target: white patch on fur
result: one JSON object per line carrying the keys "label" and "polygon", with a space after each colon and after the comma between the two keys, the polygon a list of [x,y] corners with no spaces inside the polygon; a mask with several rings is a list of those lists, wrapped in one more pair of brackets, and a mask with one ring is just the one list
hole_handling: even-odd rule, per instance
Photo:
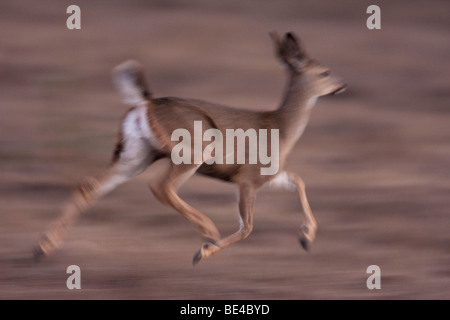
{"label": "white patch on fur", "polygon": [[240,214],[239,201],[240,203],[240,193],[238,189],[235,194],[237,206],[237,215],[239,223],[239,230],[242,230],[244,227],[244,223]]}
{"label": "white patch on fur", "polygon": [[291,180],[287,172],[284,171],[279,174],[273,179],[269,182],[269,187],[279,189],[283,189],[293,191],[297,190],[296,186]]}
{"label": "white patch on fur", "polygon": [[154,148],[159,149],[161,148],[160,144],[150,126],[148,120],[147,112],[148,110],[147,106],[147,102],[142,102],[131,111],[130,111],[123,122],[123,135],[125,139],[141,139],[145,140]]}
{"label": "white patch on fur", "polygon": [[244,229],[244,223],[241,216],[239,212],[238,211],[239,226],[239,231]]}
{"label": "white patch on fur", "polygon": [[135,86],[132,85],[128,78],[123,77],[118,77],[116,82],[117,84],[118,89],[122,96],[122,101],[127,104],[134,105],[139,103],[145,101],[145,100],[140,91],[140,89]]}
{"label": "white patch on fur", "polygon": [[313,97],[308,100],[308,101],[305,108],[305,114],[296,132],[296,139],[299,139],[303,133],[309,121],[310,113],[311,110],[314,106],[317,100],[317,97]]}
{"label": "white patch on fur", "polygon": [[146,100],[142,93],[142,88],[135,84],[136,70],[140,68],[140,64],[138,62],[131,60],[125,62],[114,68],[113,73],[113,81],[117,89],[121,93],[123,102],[127,104],[134,105],[138,104]]}
{"label": "white patch on fur", "polygon": [[315,105],[317,101],[318,97],[313,97],[309,99],[306,106],[306,109],[310,110]]}
{"label": "white patch on fur", "polygon": [[140,104],[138,108],[139,116],[141,120],[142,127],[144,134],[149,141],[152,146],[160,150],[161,146],[150,126],[149,124],[148,115],[147,101],[144,101],[144,102]]}
{"label": "white patch on fur", "polygon": [[120,155],[120,162],[122,173],[128,176],[133,176],[143,171],[148,165],[154,155],[154,150],[159,150],[159,143],[156,138],[149,125],[147,115],[147,103],[142,103],[131,110],[122,122],[122,134],[124,145],[124,147]]}

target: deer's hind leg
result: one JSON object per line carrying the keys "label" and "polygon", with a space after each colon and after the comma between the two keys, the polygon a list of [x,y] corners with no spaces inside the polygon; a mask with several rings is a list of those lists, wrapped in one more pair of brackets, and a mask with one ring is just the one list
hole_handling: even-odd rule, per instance
{"label": "deer's hind leg", "polygon": [[219,232],[213,221],[201,212],[191,206],[181,199],[177,193],[178,190],[184,182],[194,174],[200,165],[196,164],[182,164],[176,165],[172,163],[170,159],[165,158],[159,161],[164,168],[159,168],[158,173],[155,173],[150,182],[149,187],[158,200],[163,203],[169,205],[179,212],[181,215],[194,225],[206,240],[213,243],[220,238]]}
{"label": "deer's hind leg", "polygon": [[46,233],[42,235],[38,243],[34,249],[34,257],[37,260],[49,255],[61,246],[64,238],[67,234],[69,229],[87,209],[91,207],[95,200],[107,194],[121,184],[141,173],[154,161],[157,149],[150,144],[146,135],[142,128],[142,122],[146,121],[145,114],[141,108],[133,108],[127,115],[122,123],[121,136],[115,150],[112,163],[102,174],[85,179],[75,190],[71,199],[63,209],[61,215],[50,229]]}

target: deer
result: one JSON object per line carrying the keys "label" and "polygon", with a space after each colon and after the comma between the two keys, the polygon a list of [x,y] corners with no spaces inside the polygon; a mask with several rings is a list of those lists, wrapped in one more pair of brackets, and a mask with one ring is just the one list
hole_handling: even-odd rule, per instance
{"label": "deer", "polygon": [[[296,142],[302,135],[309,120],[311,112],[319,97],[341,92],[347,88],[342,78],[331,75],[330,69],[308,56],[302,43],[292,31],[281,37],[275,32],[270,32],[278,59],[287,69],[288,80],[280,103],[277,109],[256,111],[231,107],[199,100],[174,97],[155,97],[149,88],[142,65],[137,61],[129,60],[115,67],[112,72],[112,78],[125,103],[131,106],[121,121],[119,135],[110,164],[101,174],[83,180],[74,191],[71,199],[63,209],[61,215],[50,229],[40,237],[34,249],[34,257],[38,261],[60,248],[69,229],[98,199],[146,170],[152,171],[156,163],[161,163],[149,182],[149,189],[160,202],[173,208],[196,227],[203,239],[203,243],[192,259],[194,265],[229,246],[248,237],[252,232],[255,199],[259,189],[266,185],[296,193],[303,212],[303,221],[298,232],[298,242],[308,252],[316,237],[317,225],[306,196],[304,180],[295,173],[284,169],[286,161]],[[194,121],[202,121],[202,131],[211,128],[219,130],[257,128],[279,129],[279,168],[276,174],[264,175],[260,173],[261,164],[226,164],[188,163],[174,164],[170,157],[174,142],[171,138],[171,133],[178,128],[184,128],[192,133]],[[236,184],[238,191],[239,230],[225,237],[221,237],[217,227],[210,218],[184,201],[178,194],[180,187],[195,173]]]}

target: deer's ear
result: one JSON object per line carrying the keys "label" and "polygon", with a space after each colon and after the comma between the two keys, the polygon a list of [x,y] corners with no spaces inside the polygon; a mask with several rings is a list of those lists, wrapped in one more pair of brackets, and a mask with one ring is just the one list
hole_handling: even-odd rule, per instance
{"label": "deer's ear", "polygon": [[283,43],[283,47],[284,55],[288,58],[292,58],[294,57],[300,60],[306,58],[306,54],[300,40],[297,37],[294,33],[290,32],[289,32],[285,34],[285,35]]}
{"label": "deer's ear", "polygon": [[286,33],[282,40],[276,32],[271,32],[269,33],[274,43],[276,55],[280,60],[290,68],[299,72],[301,71],[308,60],[305,52],[300,42],[296,36],[291,32]]}

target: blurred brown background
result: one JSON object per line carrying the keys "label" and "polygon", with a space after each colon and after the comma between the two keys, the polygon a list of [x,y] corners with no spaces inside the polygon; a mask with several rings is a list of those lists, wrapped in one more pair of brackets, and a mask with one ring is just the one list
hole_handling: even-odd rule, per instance
{"label": "blurred brown background", "polygon": [[[127,1],[24,1],[4,0],[0,1],[0,299],[23,298],[99,299],[108,298],[159,299],[385,299],[450,298],[450,243],[449,228],[450,188],[449,37],[449,1],[312,1],[238,1],[139,0]],[[120,118],[128,107],[122,104],[110,81],[110,68],[131,57],[144,63],[151,87],[156,96],[169,95],[204,99],[234,106],[268,110],[278,105],[285,80],[284,70],[274,58],[268,32],[272,30],[296,32],[304,42],[310,55],[332,68],[332,72],[345,78],[350,89],[342,95],[320,99],[305,133],[291,155],[288,167],[304,178],[310,202],[320,227],[311,254],[305,253],[297,243],[296,232],[301,223],[300,207],[294,194],[263,190],[257,202],[253,235],[192,268],[191,259],[202,243],[196,231],[175,211],[158,203],[147,188],[145,173],[101,200],[73,229],[63,250],[38,265],[31,262],[31,249],[40,233],[47,229],[79,180],[102,170],[110,160]],[[234,186],[201,177],[194,177],[182,189],[183,198],[212,217],[224,236],[237,230]],[[74,263],[82,267],[82,291],[66,289],[66,267]],[[381,6],[381,30],[373,31],[366,29],[366,7],[372,3]],[[66,29],[66,7],[72,3],[81,7],[81,30]],[[382,290],[366,289],[366,268],[373,264],[380,265]]]}

